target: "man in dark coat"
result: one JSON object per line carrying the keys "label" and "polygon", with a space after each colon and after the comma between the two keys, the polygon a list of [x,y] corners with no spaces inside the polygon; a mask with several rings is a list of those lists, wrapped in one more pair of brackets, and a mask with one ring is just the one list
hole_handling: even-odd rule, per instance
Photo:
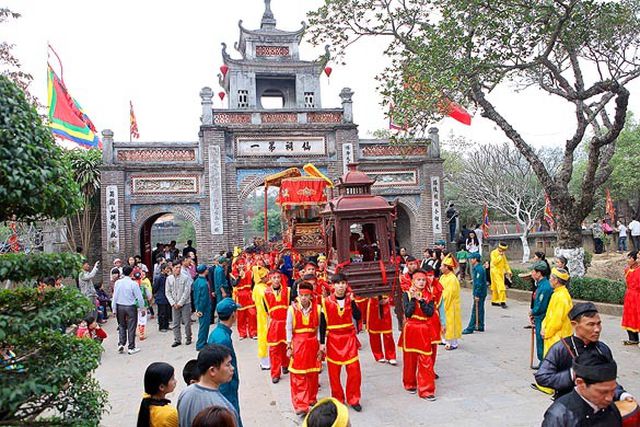
{"label": "man in dark coat", "polygon": [[[574,389],[574,374],[571,370],[573,360],[585,353],[594,353],[603,355],[613,360],[612,352],[607,345],[599,340],[602,329],[601,320],[594,303],[577,303],[568,314],[575,333],[571,336],[567,337],[556,343],[550,348],[535,375],[537,385],[554,389],[556,398],[569,393]],[[617,385],[614,395],[615,400],[632,400],[635,398],[625,391],[622,386]]]}
{"label": "man in dark coat", "polygon": [[598,352],[584,352],[573,361],[573,370],[575,374],[575,388],[569,393],[557,399],[546,411],[542,425],[544,427],[563,427],[594,426],[611,427],[622,426],[621,414],[613,403],[617,385],[616,380],[617,366],[614,360],[610,357]]}

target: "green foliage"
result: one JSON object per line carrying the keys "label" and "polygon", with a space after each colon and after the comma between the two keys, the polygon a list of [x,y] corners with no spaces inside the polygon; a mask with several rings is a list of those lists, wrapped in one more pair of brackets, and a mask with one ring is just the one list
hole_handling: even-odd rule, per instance
{"label": "green foliage", "polygon": [[[273,236],[277,234],[281,234],[281,214],[279,210],[268,210],[267,214],[269,237]],[[257,233],[261,236],[264,232],[264,212],[258,212],[254,217],[251,222],[252,230]]]}
{"label": "green foliage", "polygon": [[[624,125],[629,98],[628,84],[640,76],[640,58],[635,53],[640,47],[640,0],[601,1],[597,0],[539,0],[522,2],[470,0],[326,0],[319,8],[309,14],[311,42],[318,45],[328,44],[340,55],[350,46],[365,37],[378,37],[389,42],[386,52],[392,64],[378,74],[379,89],[385,107],[394,104],[393,118],[410,126],[409,133],[420,134],[451,111],[451,101],[472,108],[478,108],[482,116],[495,124],[526,159],[550,199],[556,217],[559,247],[574,248],[580,245],[580,224],[593,209],[596,199],[595,194],[611,173],[610,161],[614,151],[615,141]],[[539,90],[553,97],[572,111],[567,126],[574,134],[555,143],[563,146],[562,162],[558,170],[553,172],[510,120],[506,110],[494,103],[491,94],[497,87],[505,88]],[[571,194],[568,185],[574,173],[575,152],[582,143],[588,153],[578,192]],[[544,121],[533,110],[529,121]]]}
{"label": "green foliage", "polygon": [[69,166],[63,161],[61,148],[55,145],[51,132],[42,122],[34,107],[28,102],[23,92],[5,76],[0,76],[0,201],[0,221],[45,218],[61,218],[74,212],[79,208],[81,201],[78,185],[74,180]]}
{"label": "green foliage", "polygon": [[0,255],[0,281],[9,280],[16,282],[26,282],[32,279],[63,276],[66,277],[75,277],[80,270],[82,262],[82,257],[74,253],[39,253],[35,252],[30,254],[18,253],[9,253]]}
{"label": "green foliage", "polygon": [[585,250],[584,253],[583,264],[586,270],[587,268],[591,266],[591,264],[593,257],[593,253],[590,252]]}
{"label": "green foliage", "polygon": [[185,242],[192,239],[193,245],[197,246],[196,233],[194,225],[191,221],[182,220],[178,220],[177,223],[180,228],[180,233],[177,239],[178,242]]}
{"label": "green foliage", "polygon": [[23,425],[33,425],[36,417],[46,411],[47,418],[36,421],[48,425],[76,425],[97,426],[107,404],[107,394],[89,374],[97,368],[102,349],[100,344],[92,340],[79,338],[60,332],[60,327],[77,321],[95,307],[74,288],[50,289],[42,290],[24,287],[13,290],[0,290],[0,347],[13,349],[15,359],[3,362],[6,366],[0,378],[0,424]]}
{"label": "green foliage", "polygon": [[613,171],[606,185],[610,189],[613,200],[627,200],[634,211],[632,214],[637,218],[640,213],[640,168],[637,167],[640,165],[640,123],[634,119],[633,114],[628,114],[624,129],[619,136],[616,143],[616,150],[612,159]]}
{"label": "green foliage", "polygon": [[82,149],[66,150],[63,156],[63,160],[67,162],[69,169],[73,172],[74,181],[79,185],[81,192],[85,198],[85,207],[90,199],[96,194],[100,187],[100,167],[102,164],[102,154],[100,150],[94,149],[86,150]]}
{"label": "green foliage", "polygon": [[[578,300],[616,304],[622,304],[624,300],[624,295],[626,290],[626,286],[624,282],[598,278],[582,277],[571,278],[567,287],[572,298]],[[522,290],[530,290],[531,286],[530,282],[519,277],[518,274],[523,272],[522,270],[512,269],[513,275],[513,279],[512,288]]]}

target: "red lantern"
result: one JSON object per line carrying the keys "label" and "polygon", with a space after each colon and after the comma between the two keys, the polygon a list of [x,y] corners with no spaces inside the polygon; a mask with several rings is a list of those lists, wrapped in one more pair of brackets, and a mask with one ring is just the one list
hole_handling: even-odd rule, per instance
{"label": "red lantern", "polygon": [[222,91],[218,93],[218,95],[222,102],[223,99],[224,101],[225,94],[226,93]]}
{"label": "red lantern", "polygon": [[327,76],[327,77],[331,77],[330,76],[332,72],[332,68],[328,66],[326,67],[325,67],[324,71]]}
{"label": "red lantern", "polygon": [[221,73],[222,71],[223,77],[225,77],[229,69],[229,67],[225,64],[223,64],[220,68]]}

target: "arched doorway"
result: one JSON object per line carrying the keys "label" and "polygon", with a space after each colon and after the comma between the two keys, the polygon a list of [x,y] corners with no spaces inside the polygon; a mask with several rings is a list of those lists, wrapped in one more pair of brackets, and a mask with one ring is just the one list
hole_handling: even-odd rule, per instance
{"label": "arched doorway", "polygon": [[136,254],[141,255],[144,264],[151,270],[155,261],[152,256],[157,243],[169,243],[175,240],[179,255],[182,255],[183,250],[187,245],[188,240],[192,240],[192,246],[197,249],[198,243],[203,241],[200,220],[199,208],[195,205],[158,205],[154,206],[141,206],[135,210],[134,220],[132,224],[133,231],[137,233],[138,238],[134,240],[134,254],[127,254],[130,256]]}
{"label": "arched doorway", "polygon": [[[264,238],[264,219],[265,197],[265,186],[259,186],[252,191],[249,192],[242,202],[242,219],[243,241],[245,246],[250,245],[254,242],[254,238]],[[267,193],[267,206],[268,240],[280,240],[282,237],[282,226],[280,218],[280,207],[275,203],[280,188],[273,186],[269,186]]]}
{"label": "arched doorway", "polygon": [[396,222],[396,243],[398,248],[405,247],[409,253],[415,257],[416,254],[412,245],[411,219],[409,214],[405,208],[399,203],[396,208],[397,215]]}

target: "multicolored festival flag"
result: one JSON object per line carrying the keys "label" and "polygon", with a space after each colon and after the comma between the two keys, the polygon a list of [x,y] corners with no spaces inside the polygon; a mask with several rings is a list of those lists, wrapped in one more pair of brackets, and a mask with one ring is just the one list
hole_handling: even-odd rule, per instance
{"label": "multicolored festival flag", "polygon": [[139,136],[140,137],[137,124],[137,121],[134,113],[132,101],[130,101],[130,141],[132,138],[139,139]]}
{"label": "multicolored festival flag", "polygon": [[615,209],[610,193],[609,189],[608,188],[605,190],[606,194],[606,214],[608,214],[610,218],[613,225],[615,225],[616,214]]}
{"label": "multicolored festival flag", "polygon": [[95,127],[78,102],[70,96],[67,89],[62,81],[48,63],[48,84],[49,126],[53,134],[58,137],[74,142],[84,148],[102,148],[102,144],[99,138]]}
{"label": "multicolored festival flag", "polygon": [[544,215],[544,219],[549,225],[552,229],[555,225],[555,222],[553,213],[551,209],[551,205],[549,197],[545,193],[545,204]]}
{"label": "multicolored festival flag", "polygon": [[489,237],[489,231],[490,225],[488,213],[488,208],[486,204],[484,207],[482,223],[481,229],[482,229],[484,239]]}

